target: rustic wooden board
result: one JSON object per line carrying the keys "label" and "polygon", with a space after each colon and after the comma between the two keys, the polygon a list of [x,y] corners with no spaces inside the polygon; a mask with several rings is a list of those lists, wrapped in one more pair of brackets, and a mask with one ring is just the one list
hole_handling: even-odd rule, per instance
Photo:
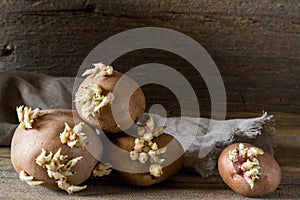
{"label": "rustic wooden board", "polygon": [[[224,1],[212,0],[170,0],[166,1],[152,0],[99,1],[89,0],[59,1],[1,1],[0,2],[0,48],[2,48],[0,59],[0,71],[27,71],[42,72],[58,76],[74,76],[84,58],[98,43],[115,34],[133,28],[151,26],[170,28],[184,33],[193,38],[205,47],[215,61],[222,75],[226,88],[228,103],[228,111],[235,112],[243,112],[267,110],[273,112],[299,113],[300,86],[299,82],[300,72],[300,2],[296,0],[275,0],[255,1],[229,0]],[[204,81],[185,60],[169,53],[150,49],[132,52],[121,57],[113,63],[119,71],[124,72],[133,67],[143,63],[156,62],[171,66],[181,72],[190,81],[197,93],[201,110],[210,111],[210,98]],[[164,105],[170,115],[178,115],[178,104],[171,92],[164,90],[158,94],[159,87],[149,86],[144,88],[147,97],[148,107],[154,103],[160,103]]]}
{"label": "rustic wooden board", "polygon": [[[88,189],[70,196],[62,191],[53,191],[40,187],[31,187],[19,180],[17,174],[9,163],[9,159],[6,154],[9,154],[9,148],[0,148],[0,194],[0,198],[19,199],[36,199],[40,198],[47,199],[59,198],[70,199],[80,198],[89,199],[97,198],[106,199],[116,199],[120,198],[125,199],[143,199],[147,198],[160,199],[200,199],[249,199],[236,194],[227,187],[218,176],[214,176],[207,179],[202,179],[196,174],[186,172],[182,171],[168,181],[151,187],[137,187],[125,185],[115,180],[111,177],[99,178],[98,179],[92,178],[87,181]],[[299,135],[297,138],[289,136],[280,137],[280,141],[285,140],[285,143],[279,143],[279,147],[277,150],[277,159],[281,165],[283,178],[280,187],[272,194],[263,197],[270,199],[280,198],[287,199],[297,198],[300,187],[300,171],[299,154],[296,153],[300,150],[299,145],[295,145],[300,139]]]}
{"label": "rustic wooden board", "polygon": [[[76,193],[70,196],[63,191],[53,191],[40,187],[31,187],[20,181],[10,165],[0,165],[1,173],[0,175],[1,179],[0,197],[3,199],[250,199],[252,198],[243,197],[233,192],[217,177],[213,177],[209,180],[201,180],[201,178],[194,174],[190,174],[182,172],[174,177],[170,180],[161,184],[150,187],[137,187],[125,185],[118,182],[109,177],[107,177],[100,179],[90,179],[84,184],[88,184],[88,188],[80,193]],[[287,173],[282,174],[285,176],[283,181],[287,181],[286,183],[282,183],[278,189],[273,193],[262,198],[254,198],[257,199],[296,199],[300,188],[299,183],[300,179],[297,173]],[[290,180],[298,181],[298,184],[294,182]]]}
{"label": "rustic wooden board", "polygon": [[[173,199],[250,199],[239,195],[230,190],[223,182],[219,176],[213,176],[207,179],[202,179],[196,174],[189,172],[183,170],[169,180],[163,183],[149,187],[136,187],[123,184],[115,180],[111,177],[97,178],[92,178],[87,181],[88,189],[70,196],[62,191],[53,191],[40,187],[31,187],[20,181],[10,162],[10,147],[0,147],[0,198],[3,199],[92,199]],[[300,134],[295,134],[299,129],[299,123],[296,123],[300,115],[281,114],[276,117],[280,120],[283,128],[277,128],[277,147],[275,150],[275,157],[282,169],[282,180],[278,189],[273,193],[263,197],[254,199],[296,199],[299,197],[300,183]],[[232,113],[230,117],[241,116],[253,116],[248,113],[244,114]]]}

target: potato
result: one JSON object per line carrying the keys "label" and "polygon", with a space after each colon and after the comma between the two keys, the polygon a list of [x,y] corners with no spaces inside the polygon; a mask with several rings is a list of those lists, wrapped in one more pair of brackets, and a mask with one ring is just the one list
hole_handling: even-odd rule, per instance
{"label": "potato", "polygon": [[[94,72],[87,77],[81,84],[76,94],[75,106],[81,118],[88,123],[106,133],[113,133],[120,132],[122,127],[122,130],[126,130],[132,126],[137,121],[145,111],[145,97],[142,91],[134,80],[123,74],[114,70],[111,75],[96,76],[98,72]],[[114,99],[106,105],[102,107],[97,111],[93,111],[96,103],[98,104],[99,102],[93,103],[92,104],[92,100],[79,100],[82,96],[88,92],[89,88],[93,88],[89,90],[96,91],[101,91],[99,94],[106,96],[110,95],[110,99]],[[118,86],[122,87],[119,92],[113,91],[117,83],[122,76],[124,82]],[[128,97],[129,102],[125,102],[126,98],[125,98],[130,92],[130,88],[134,87],[138,88],[135,90],[130,98]],[[100,63],[95,66],[100,65],[103,67],[111,67]],[[113,116],[112,107],[114,106],[115,114]],[[93,106],[85,106],[90,104]],[[116,116],[118,120],[115,120]],[[111,91],[113,95],[110,94]],[[85,111],[91,109],[87,112]]]}
{"label": "potato", "polygon": [[[246,159],[242,159],[240,156],[236,162],[234,162],[230,159],[229,154],[233,150],[237,148],[242,147],[239,143],[235,143],[226,147],[219,157],[218,164],[218,168],[220,175],[224,181],[231,189],[240,194],[246,196],[257,196],[269,194],[275,191],[279,185],[281,180],[281,170],[278,164],[274,158],[268,152],[263,152],[263,154],[260,154],[255,158],[259,161],[251,168],[255,168],[254,166],[260,166],[258,177],[258,179],[254,179],[253,188],[246,180],[245,175],[251,171],[245,172],[251,166],[251,162],[245,163]],[[252,147],[253,149],[253,145],[245,143],[242,143],[245,148]],[[247,158],[249,159],[249,152]]]}
{"label": "potato", "polygon": [[[66,155],[68,160],[74,159],[81,157],[74,166],[69,169],[75,174],[68,176],[66,180],[70,185],[74,185],[76,187],[70,189],[69,193],[75,192],[77,190],[76,185],[80,184],[89,178],[98,161],[96,160],[102,158],[102,144],[100,138],[95,133],[93,129],[84,123],[83,128],[80,132],[85,133],[86,138],[83,142],[84,146],[76,145],[71,148],[68,143],[61,143],[60,134],[64,131],[66,122],[72,129],[75,125],[75,120],[79,119],[79,117],[75,111],[67,110],[45,110],[41,111],[44,115],[37,117],[32,124],[32,129],[28,125],[26,129],[22,129],[22,122],[16,130],[13,137],[11,145],[11,160],[14,167],[18,173],[25,172],[23,175],[31,176],[38,181],[45,181],[40,185],[52,189],[59,189],[55,179],[48,176],[47,169],[37,164],[38,157],[41,153],[43,148],[46,152],[46,157],[51,151],[54,155],[61,148],[61,155]],[[76,121],[76,124],[80,122]]]}
{"label": "potato", "polygon": [[113,169],[113,175],[118,179],[124,182],[135,185],[140,186],[148,186],[157,183],[161,182],[169,178],[180,170],[183,165],[184,159],[183,155],[184,151],[181,145],[175,138],[168,134],[163,134],[158,137],[153,139],[153,142],[158,144],[159,149],[167,146],[167,150],[158,157],[166,160],[161,164],[162,168],[162,174],[157,177],[154,176],[149,173],[149,168],[150,164],[149,161],[143,164],[137,160],[132,160],[130,157],[130,152],[134,149],[135,143],[135,137],[128,135],[124,133],[120,133],[111,137],[112,144],[107,148],[107,152],[108,160],[111,164]]}

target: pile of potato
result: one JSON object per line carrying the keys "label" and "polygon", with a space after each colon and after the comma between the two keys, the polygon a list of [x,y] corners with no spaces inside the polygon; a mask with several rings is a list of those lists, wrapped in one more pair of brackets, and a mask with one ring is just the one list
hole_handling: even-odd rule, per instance
{"label": "pile of potato", "polygon": [[[164,133],[165,127],[156,127],[151,117],[142,125],[136,125],[145,110],[145,97],[141,89],[134,80],[119,72],[115,71],[112,67],[98,62],[93,68],[86,71],[82,76],[87,76],[81,84],[75,96],[75,102],[76,110],[51,109],[47,110],[34,109],[23,106],[16,107],[20,124],[16,130],[12,140],[11,149],[11,158],[13,166],[19,174],[20,179],[33,186],[40,185],[52,189],[62,189],[70,194],[84,189],[88,186],[78,186],[92,175],[100,177],[112,173],[116,178],[128,183],[141,186],[151,185],[163,181],[178,172],[184,163],[183,150],[179,142],[172,136]],[[123,76],[126,76],[126,86],[133,86],[137,88],[130,97],[128,103],[124,97],[129,91],[113,92],[116,84]],[[100,136],[95,132],[95,128],[102,130],[109,142],[103,143]],[[119,118],[115,120],[112,107],[117,110]],[[103,155],[107,158],[109,162],[101,163]]]}

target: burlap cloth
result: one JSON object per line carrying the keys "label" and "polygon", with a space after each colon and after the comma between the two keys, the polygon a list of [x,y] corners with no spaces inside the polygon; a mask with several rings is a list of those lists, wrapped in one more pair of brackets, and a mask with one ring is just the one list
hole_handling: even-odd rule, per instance
{"label": "burlap cloth", "polygon": [[[175,136],[181,143],[185,150],[185,168],[197,171],[201,176],[205,177],[216,172],[216,164],[218,156],[224,147],[233,142],[250,142],[270,153],[273,153],[273,148],[275,144],[274,136],[275,132],[272,116],[268,116],[266,112],[261,117],[246,119],[238,119],[222,121],[218,121],[204,118],[193,118],[189,117],[175,118],[166,118],[156,115],[152,115],[158,125],[165,125],[169,128],[165,131]],[[34,108],[38,107],[42,109],[59,108],[72,109],[72,95],[74,82],[74,78],[70,77],[52,77],[44,74],[7,72],[0,73],[0,145],[9,145],[15,129],[18,124],[16,112],[16,106],[23,105],[29,106]],[[183,126],[178,126],[180,119]],[[214,125],[209,126],[210,122]]]}

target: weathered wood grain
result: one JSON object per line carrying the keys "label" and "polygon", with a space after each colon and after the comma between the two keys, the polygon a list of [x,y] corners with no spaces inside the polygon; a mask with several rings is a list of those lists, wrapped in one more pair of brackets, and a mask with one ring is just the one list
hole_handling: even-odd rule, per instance
{"label": "weathered wood grain", "polygon": [[[212,181],[203,180],[195,174],[181,173],[176,175],[172,179],[161,184],[149,187],[137,187],[125,185],[119,182],[114,180],[110,177],[106,177],[97,179],[91,179],[86,182],[88,186],[86,190],[70,195],[63,191],[53,191],[40,187],[31,187],[18,179],[18,175],[14,172],[11,166],[7,165],[1,165],[0,168],[1,172],[0,176],[1,180],[0,197],[3,199],[208,199],[248,199],[250,198],[239,195],[231,190],[217,177]],[[282,185],[273,193],[257,199],[297,199],[300,186],[296,183],[287,183]],[[289,181],[294,180],[299,182],[299,178],[295,178],[296,173],[292,174],[285,173],[285,180]],[[215,181],[216,179],[219,183]]]}
{"label": "weathered wood grain", "polygon": [[[86,0],[64,1],[27,1],[23,0],[15,1],[9,1],[1,0],[0,5],[0,45],[2,49],[0,57],[0,71],[30,71],[41,72],[58,76],[74,76],[84,58],[98,43],[115,34],[133,28],[151,26],[170,28],[186,34],[196,40],[207,49],[219,68],[226,88],[229,112],[252,112],[261,111],[299,113],[300,104],[298,100],[300,96],[300,4],[299,0],[256,0],[252,1],[230,0],[223,1],[213,0],[175,0],[161,1],[157,0],[93,1]],[[119,71],[125,72],[132,67],[142,64],[152,62],[162,63],[173,67],[185,75],[193,86],[197,94],[201,110],[210,112],[210,100],[207,88],[201,76],[183,59],[169,53],[150,49],[131,52],[121,57],[113,63]],[[147,96],[148,107],[154,103],[160,103],[165,106],[170,116],[179,115],[179,106],[174,95],[166,90],[158,94],[157,90],[162,88],[153,85],[143,87]]]}
{"label": "weathered wood grain", "polygon": [[[20,181],[17,174],[14,170],[10,163],[10,147],[0,147],[0,198],[4,199],[57,199],[61,198],[66,199],[95,199],[93,198],[102,199],[167,199],[250,199],[241,196],[230,190],[223,182],[219,176],[213,176],[207,179],[202,179],[196,174],[190,172],[182,171],[167,181],[160,184],[149,187],[141,187],[129,186],[116,181],[112,177],[96,178],[91,178],[86,182],[88,189],[70,196],[62,191],[53,191],[40,187],[31,187]],[[300,156],[298,152],[300,151],[300,134],[292,134],[299,130],[299,125],[295,119],[299,119],[299,115],[282,114],[277,116],[278,120],[280,119],[281,124],[286,125],[284,128],[278,128],[277,147],[275,150],[275,157],[281,166],[282,172],[282,180],[278,189],[273,193],[262,198],[255,199],[296,199],[299,197],[300,181]],[[231,113],[230,117],[239,116],[243,116],[243,113]],[[244,115],[249,117],[255,114],[244,113]]]}

